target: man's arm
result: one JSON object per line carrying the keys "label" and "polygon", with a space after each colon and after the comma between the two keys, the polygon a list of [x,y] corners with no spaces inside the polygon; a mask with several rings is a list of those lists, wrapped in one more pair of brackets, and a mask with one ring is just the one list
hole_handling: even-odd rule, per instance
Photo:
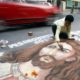
{"label": "man's arm", "polygon": [[60,41],[59,35],[61,30],[61,27],[59,26],[57,26],[57,28],[55,36],[55,41]]}
{"label": "man's arm", "polygon": [[68,30],[68,37],[71,38],[71,33],[70,35],[71,31],[71,25]]}

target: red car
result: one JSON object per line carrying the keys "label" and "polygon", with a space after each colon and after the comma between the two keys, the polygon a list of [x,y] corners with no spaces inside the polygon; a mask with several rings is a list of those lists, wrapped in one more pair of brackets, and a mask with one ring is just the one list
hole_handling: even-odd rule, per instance
{"label": "red car", "polygon": [[29,1],[25,0],[0,0],[0,23],[3,24],[9,25],[24,24],[36,22],[43,22],[47,21],[49,17],[54,16],[52,15],[56,14],[60,12],[60,9],[55,6],[53,6],[49,3],[45,2],[41,2],[31,1],[31,2],[28,0]]}

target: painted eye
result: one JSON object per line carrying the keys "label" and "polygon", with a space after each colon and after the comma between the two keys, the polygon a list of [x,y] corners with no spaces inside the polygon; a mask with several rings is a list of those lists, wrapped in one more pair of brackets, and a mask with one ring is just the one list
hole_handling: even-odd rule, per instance
{"label": "painted eye", "polygon": [[51,45],[47,46],[50,48],[54,48],[53,49],[57,47],[54,45],[55,46]]}
{"label": "painted eye", "polygon": [[63,52],[68,53],[70,52],[70,50],[65,48],[63,48]]}

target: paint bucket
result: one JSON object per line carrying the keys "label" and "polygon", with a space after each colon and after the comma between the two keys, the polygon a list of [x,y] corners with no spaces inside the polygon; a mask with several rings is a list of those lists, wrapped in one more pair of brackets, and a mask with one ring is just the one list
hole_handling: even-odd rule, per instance
{"label": "paint bucket", "polygon": [[33,36],[33,32],[28,32],[28,36]]}

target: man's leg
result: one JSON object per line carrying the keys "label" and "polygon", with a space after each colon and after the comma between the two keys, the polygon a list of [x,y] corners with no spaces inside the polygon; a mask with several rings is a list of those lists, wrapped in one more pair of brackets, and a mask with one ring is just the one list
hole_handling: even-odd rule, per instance
{"label": "man's leg", "polygon": [[57,26],[55,23],[53,26],[52,24],[52,30],[54,37],[55,37]]}

